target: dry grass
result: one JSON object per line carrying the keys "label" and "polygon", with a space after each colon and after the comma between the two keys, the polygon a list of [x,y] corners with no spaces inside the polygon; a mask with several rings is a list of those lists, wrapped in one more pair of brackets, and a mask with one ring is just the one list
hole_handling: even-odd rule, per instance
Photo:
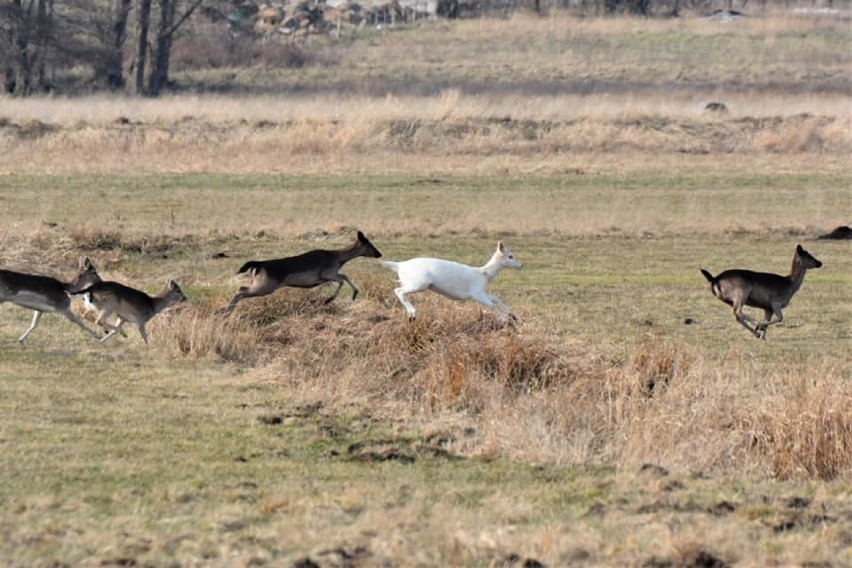
{"label": "dry grass", "polygon": [[400,416],[443,433],[448,449],[458,454],[567,465],[599,464],[634,468],[651,461],[684,471],[765,475],[780,479],[844,479],[849,476],[852,415],[852,391],[847,387],[848,364],[833,358],[783,364],[765,384],[764,368],[749,370],[749,364],[723,363],[713,355],[681,342],[653,337],[636,346],[621,363],[612,354],[583,340],[565,341],[534,322],[517,328],[500,326],[493,316],[424,296],[424,312],[416,322],[406,322],[399,309],[389,317],[387,302],[371,297],[349,306],[323,304],[324,292],[284,292],[275,296],[242,302],[232,318],[224,320],[218,312],[227,297],[195,302],[157,328],[158,344],[175,356],[251,365],[254,380],[275,383],[310,404],[317,402],[330,412],[365,412],[392,420]]}
{"label": "dry grass", "polygon": [[[762,114],[741,114],[715,118],[700,117],[694,109],[672,108],[656,112],[638,105],[622,107],[612,114],[596,109],[576,117],[551,117],[543,105],[535,118],[515,117],[498,109],[465,110],[462,97],[438,97],[442,110],[429,110],[430,99],[423,100],[425,111],[402,109],[398,118],[388,118],[388,112],[363,113],[357,101],[345,101],[353,115],[267,120],[264,125],[199,118],[171,122],[143,121],[113,126],[102,122],[54,126],[35,137],[14,121],[0,131],[0,170],[7,173],[134,172],[311,172],[334,161],[336,171],[363,171],[366,155],[382,161],[384,171],[427,172],[440,159],[450,164],[449,170],[461,169],[464,160],[483,157],[483,165],[515,169],[534,156],[540,160],[539,173],[552,173],[570,155],[572,161],[583,155],[620,157],[681,154],[739,156],[817,154],[827,159],[838,159],[852,151],[852,125],[849,110],[832,109],[819,102],[804,113]],[[570,98],[549,103],[571,109],[579,107]],[[339,102],[333,101],[328,108],[340,108]],[[49,107],[56,103],[46,102],[38,108]],[[206,104],[215,109],[216,98]],[[167,107],[181,106],[173,101]]]}

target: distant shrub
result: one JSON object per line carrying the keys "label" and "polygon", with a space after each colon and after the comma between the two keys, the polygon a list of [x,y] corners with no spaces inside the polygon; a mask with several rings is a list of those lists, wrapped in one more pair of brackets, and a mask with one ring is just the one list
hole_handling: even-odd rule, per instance
{"label": "distant shrub", "polygon": [[184,38],[175,42],[172,51],[171,68],[176,71],[197,71],[201,70],[234,67],[250,67],[257,66],[275,68],[302,68],[316,60],[316,56],[296,45],[277,41],[261,42],[249,37],[223,38],[205,35],[200,37]]}

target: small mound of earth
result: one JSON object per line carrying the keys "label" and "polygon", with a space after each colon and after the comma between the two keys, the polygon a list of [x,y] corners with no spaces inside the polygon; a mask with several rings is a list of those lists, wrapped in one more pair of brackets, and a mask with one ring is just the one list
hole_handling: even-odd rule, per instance
{"label": "small mound of earth", "polygon": [[852,229],[848,226],[839,226],[829,233],[820,236],[819,239],[834,240],[852,240]]}
{"label": "small mound of earth", "polygon": [[701,109],[702,113],[711,114],[727,114],[729,110],[726,104],[722,102],[718,101],[711,101],[703,104]]}

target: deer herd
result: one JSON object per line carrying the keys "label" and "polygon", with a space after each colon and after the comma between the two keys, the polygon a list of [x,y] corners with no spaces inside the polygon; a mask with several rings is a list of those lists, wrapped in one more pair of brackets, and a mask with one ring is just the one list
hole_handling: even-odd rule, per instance
{"label": "deer herd", "polygon": [[[159,294],[154,296],[117,282],[102,280],[90,259],[86,257],[80,260],[77,275],[68,283],[49,277],[0,269],[0,303],[9,302],[34,311],[30,326],[17,341],[23,342],[37,326],[43,313],[59,313],[100,341],[105,341],[117,333],[124,335],[123,323],[130,322],[136,325],[143,340],[147,344],[146,323],[171,306],[188,300],[177,283],[171,280]],[[411,321],[416,317],[416,310],[408,296],[427,289],[454,300],[473,300],[493,311],[503,323],[518,321],[509,307],[488,291],[489,285],[504,268],[520,269],[523,265],[502,242],[498,242],[495,252],[483,267],[475,267],[448,260],[420,257],[398,262],[382,261],[383,266],[396,273],[400,284],[394,291]],[[768,328],[783,321],[782,311],[802,285],[807,270],[821,267],[822,263],[800,246],[796,248],[790,273],[786,276],[742,269],[731,269],[714,276],[704,268],[700,270],[710,283],[713,295],[733,308],[735,320],[759,339],[765,339]],[[338,286],[325,303],[335,300],[345,283],[352,289],[352,300],[358,296],[359,289],[341,270],[346,263],[358,257],[380,258],[383,254],[358,230],[355,244],[341,250],[314,250],[295,256],[280,259],[246,262],[237,273],[249,273],[249,286],[242,286],[221,312],[224,317],[230,316],[239,302],[247,298],[265,296],[282,287],[310,288],[333,281]],[[89,328],[71,308],[71,297],[81,298],[87,312],[94,313],[95,322],[105,333],[101,336]],[[759,321],[742,312],[745,305],[764,310],[765,320]]]}

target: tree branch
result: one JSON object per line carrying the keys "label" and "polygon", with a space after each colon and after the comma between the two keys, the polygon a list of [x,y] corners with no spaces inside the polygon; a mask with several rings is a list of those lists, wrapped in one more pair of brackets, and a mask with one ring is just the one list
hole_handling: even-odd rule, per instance
{"label": "tree branch", "polygon": [[203,0],[195,0],[194,4],[191,5],[187,10],[170,28],[163,33],[160,37],[173,35],[177,30],[192,14],[198,7],[202,4]]}

